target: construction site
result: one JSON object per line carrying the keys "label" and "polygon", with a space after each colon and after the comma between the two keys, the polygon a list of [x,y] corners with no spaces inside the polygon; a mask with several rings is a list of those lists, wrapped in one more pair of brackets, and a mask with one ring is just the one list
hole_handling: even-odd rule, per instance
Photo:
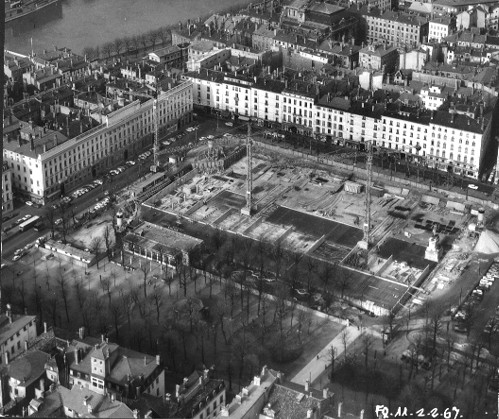
{"label": "construction site", "polygon": [[143,205],[187,221],[247,238],[272,244],[292,253],[316,259],[317,263],[338,264],[349,271],[349,286],[343,297],[352,304],[375,315],[386,315],[403,307],[431,274],[444,253],[452,249],[454,240],[466,229],[471,217],[463,204],[442,200],[435,195],[388,185],[374,184],[372,177],[365,182],[351,180],[351,174],[343,170],[332,170],[330,166],[291,158],[269,150],[259,140],[262,134],[254,135],[250,133],[225,136],[205,143],[187,152],[186,159],[192,161],[193,169],[149,198]]}

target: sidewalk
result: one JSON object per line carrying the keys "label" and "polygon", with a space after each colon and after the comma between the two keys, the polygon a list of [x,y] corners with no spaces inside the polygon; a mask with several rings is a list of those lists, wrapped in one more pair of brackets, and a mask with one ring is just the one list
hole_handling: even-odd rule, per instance
{"label": "sidewalk", "polygon": [[340,357],[344,351],[344,345],[342,339],[343,333],[347,332],[347,346],[348,346],[361,335],[361,331],[355,326],[347,326],[338,335],[334,337],[330,343],[326,346],[300,371],[291,379],[291,382],[302,385],[304,385],[307,380],[314,382],[325,370],[331,363],[330,352],[330,348],[334,346],[335,350],[336,358]]}

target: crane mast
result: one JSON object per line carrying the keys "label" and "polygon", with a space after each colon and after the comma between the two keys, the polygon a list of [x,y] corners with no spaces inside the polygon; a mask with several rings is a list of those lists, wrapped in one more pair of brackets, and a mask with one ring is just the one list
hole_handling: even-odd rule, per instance
{"label": "crane mast", "polygon": [[253,185],[252,178],[252,153],[251,130],[251,126],[248,122],[248,128],[246,142],[247,160],[247,164],[246,195],[246,206],[241,209],[241,213],[244,215],[251,215],[252,207],[252,189]]}
{"label": "crane mast", "polygon": [[153,166],[151,167],[151,171],[156,172],[159,167],[159,128],[158,105],[158,88],[156,85],[156,88],[153,103],[153,110],[154,130],[154,134],[153,157]]}
{"label": "crane mast", "polygon": [[370,241],[371,214],[371,192],[372,182],[373,160],[373,146],[371,142],[366,142],[367,152],[368,150],[367,156],[366,167],[367,171],[366,196],[366,202],[365,206],[366,214],[366,220],[364,225],[364,229],[363,240],[359,244],[360,247],[367,250],[369,249]]}

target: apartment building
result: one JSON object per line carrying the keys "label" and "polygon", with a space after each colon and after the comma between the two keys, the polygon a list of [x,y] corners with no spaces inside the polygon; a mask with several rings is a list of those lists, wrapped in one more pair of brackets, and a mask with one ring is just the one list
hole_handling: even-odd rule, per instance
{"label": "apartment building", "polygon": [[425,102],[426,110],[408,106],[380,101],[371,101],[367,98],[357,98],[336,96],[322,87],[322,91],[315,86],[295,80],[284,81],[277,80],[230,76],[221,73],[201,71],[184,75],[194,83],[194,104],[249,117],[267,126],[272,126],[307,135],[326,136],[331,142],[356,144],[371,141],[375,145],[389,149],[445,171],[450,167],[456,172],[477,178],[482,160],[491,142],[491,131],[492,111],[478,116],[469,114],[437,110],[443,102],[446,91],[434,86],[429,89]]}
{"label": "apartment building", "polygon": [[83,387],[102,395],[109,393],[119,394],[123,397],[129,399],[135,399],[146,393],[156,397],[163,397],[165,393],[165,371],[161,364],[160,355],[155,357],[134,351],[109,342],[103,338],[99,340],[88,337],[80,341],[74,341],[68,349],[69,375],[69,386],[75,385]]}
{"label": "apartment building", "polygon": [[428,30],[429,26],[427,18],[402,12],[387,11],[382,14],[374,12],[368,12],[363,14],[368,26],[367,40],[374,43],[385,42],[396,47],[415,47],[422,43],[428,35]]}
{"label": "apartment building", "polygon": [[8,164],[5,161],[2,166],[2,215],[6,215],[13,211],[13,203],[12,180],[12,171]]}
{"label": "apartment building", "polygon": [[0,344],[0,366],[22,353],[26,350],[26,344],[37,336],[36,325],[36,316],[22,315],[13,315],[9,304],[7,308],[5,314],[0,315],[0,331],[1,335]]}
{"label": "apartment building", "polygon": [[[71,132],[32,127],[35,133],[27,138],[18,137],[17,139],[4,141],[4,159],[11,167],[18,190],[24,195],[34,201],[42,204],[68,192],[88,180],[101,175],[104,171],[120,162],[131,158],[147,146],[152,145],[153,123],[153,99],[140,98],[121,108],[102,116],[103,123],[76,135]],[[158,107],[160,131],[180,126],[192,120],[192,82],[183,81],[158,95]],[[74,117],[73,123],[82,122],[84,118]]]}
{"label": "apartment building", "polygon": [[316,91],[316,89],[311,87],[311,84],[295,82],[289,84],[284,90],[282,94],[283,112],[282,120],[284,128],[285,128],[293,132],[298,132],[303,135],[313,136],[313,124],[314,102]]}
{"label": "apartment building", "polygon": [[359,65],[367,69],[377,70],[381,70],[385,73],[390,73],[394,71],[399,61],[399,55],[397,49],[393,46],[388,46],[385,44],[372,44],[359,50]]}
{"label": "apartment building", "polygon": [[187,60],[187,52],[186,48],[181,48],[181,46],[175,45],[170,46],[166,47],[150,52],[147,56],[150,61],[154,63],[166,65],[168,67],[182,68]]}
{"label": "apartment building", "polygon": [[431,110],[436,110],[445,103],[448,97],[455,90],[445,86],[431,85],[421,89],[420,92],[420,96],[423,101],[425,108]]}
{"label": "apartment building", "polygon": [[13,402],[22,404],[34,397],[36,392],[36,388],[46,379],[45,368],[46,363],[51,359],[50,355],[42,351],[36,349],[27,351],[22,356],[11,361],[7,358],[1,366],[0,371],[2,378],[2,390],[0,393],[0,402],[2,408],[13,404]]}
{"label": "apartment building", "polygon": [[449,35],[454,27],[454,22],[452,18],[447,16],[440,17],[434,18],[429,21],[428,41],[432,41],[441,42],[441,40]]}

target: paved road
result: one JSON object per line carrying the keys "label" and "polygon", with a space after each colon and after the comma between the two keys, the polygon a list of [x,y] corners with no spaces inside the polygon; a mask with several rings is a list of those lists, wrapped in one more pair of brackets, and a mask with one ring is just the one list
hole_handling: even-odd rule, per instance
{"label": "paved road", "polygon": [[307,380],[311,380],[312,384],[320,376],[331,363],[331,359],[330,355],[331,347],[335,348],[335,359],[339,358],[344,353],[344,345],[342,337],[345,332],[347,333],[346,340],[347,338],[347,347],[356,339],[361,335],[361,331],[355,326],[346,327],[327,345],[300,371],[290,380],[297,384],[304,385]]}

